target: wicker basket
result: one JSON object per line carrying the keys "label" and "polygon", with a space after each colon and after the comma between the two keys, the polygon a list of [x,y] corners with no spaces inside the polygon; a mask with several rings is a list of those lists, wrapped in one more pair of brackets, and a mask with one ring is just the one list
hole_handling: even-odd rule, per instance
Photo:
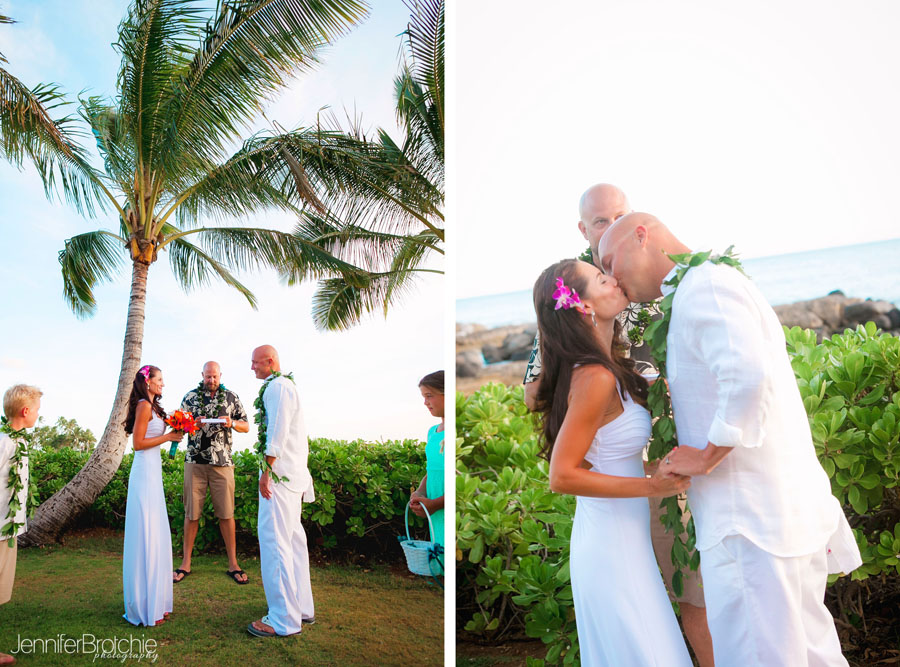
{"label": "wicker basket", "polygon": [[[405,512],[406,536],[397,536],[404,552],[409,570],[414,574],[433,577],[442,574],[443,564],[441,557],[443,553],[443,546],[434,542],[434,531],[430,516],[423,506],[429,527],[431,541],[414,540],[410,537],[409,528],[409,503],[407,503]],[[437,562],[437,570],[432,563]]]}

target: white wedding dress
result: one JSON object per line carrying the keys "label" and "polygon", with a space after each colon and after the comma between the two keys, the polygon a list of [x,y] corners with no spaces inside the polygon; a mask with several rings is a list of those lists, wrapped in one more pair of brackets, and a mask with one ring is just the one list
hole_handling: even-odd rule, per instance
{"label": "white wedding dress", "polygon": [[[123,582],[125,611],[124,618],[134,625],[152,626],[173,609],[173,570],[171,536],[163,490],[160,445],[134,452],[128,487],[123,555]],[[165,422],[153,412],[144,437],[151,438],[161,435],[165,430]]]}
{"label": "white wedding dress", "polygon": [[[692,663],[661,577],[651,542],[648,498],[592,498],[578,496],[571,538],[570,569],[582,666],[589,667],[607,665],[614,667],[691,667]],[[598,430],[585,458],[592,466],[593,471],[614,476],[643,477],[642,452],[650,436],[650,417],[648,411],[626,396],[622,414]]]}

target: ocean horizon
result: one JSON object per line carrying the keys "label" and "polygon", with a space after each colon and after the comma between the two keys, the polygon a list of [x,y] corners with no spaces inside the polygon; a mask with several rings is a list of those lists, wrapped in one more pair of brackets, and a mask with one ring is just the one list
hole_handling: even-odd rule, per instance
{"label": "ocean horizon", "polygon": [[[772,306],[821,297],[837,289],[849,297],[869,298],[900,304],[900,239],[866,243],[741,260],[745,270]],[[475,323],[490,327],[495,327],[533,322],[535,318],[533,309],[531,288],[522,290],[460,299],[456,300],[456,323]]]}

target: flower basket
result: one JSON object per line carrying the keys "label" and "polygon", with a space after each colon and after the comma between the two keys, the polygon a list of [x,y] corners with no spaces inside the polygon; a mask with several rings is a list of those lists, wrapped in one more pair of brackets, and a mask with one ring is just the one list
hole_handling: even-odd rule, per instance
{"label": "flower basket", "polygon": [[437,576],[443,575],[443,546],[434,541],[434,530],[428,510],[423,507],[428,522],[431,541],[417,540],[412,539],[409,532],[409,503],[407,503],[405,513],[406,535],[397,536],[406,558],[408,568],[413,574],[425,576],[432,576],[440,586]]}

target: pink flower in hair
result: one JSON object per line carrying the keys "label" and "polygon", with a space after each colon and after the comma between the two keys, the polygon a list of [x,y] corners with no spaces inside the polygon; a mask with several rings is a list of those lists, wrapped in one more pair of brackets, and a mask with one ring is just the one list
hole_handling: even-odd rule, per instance
{"label": "pink flower in hair", "polygon": [[145,381],[149,382],[150,370],[150,366],[144,366],[137,372],[140,374],[145,378]]}
{"label": "pink flower in hair", "polygon": [[552,298],[556,300],[555,310],[575,308],[579,312],[583,314],[585,313],[584,305],[579,296],[576,290],[565,285],[562,277],[557,277],[556,282],[557,289],[552,293]]}

